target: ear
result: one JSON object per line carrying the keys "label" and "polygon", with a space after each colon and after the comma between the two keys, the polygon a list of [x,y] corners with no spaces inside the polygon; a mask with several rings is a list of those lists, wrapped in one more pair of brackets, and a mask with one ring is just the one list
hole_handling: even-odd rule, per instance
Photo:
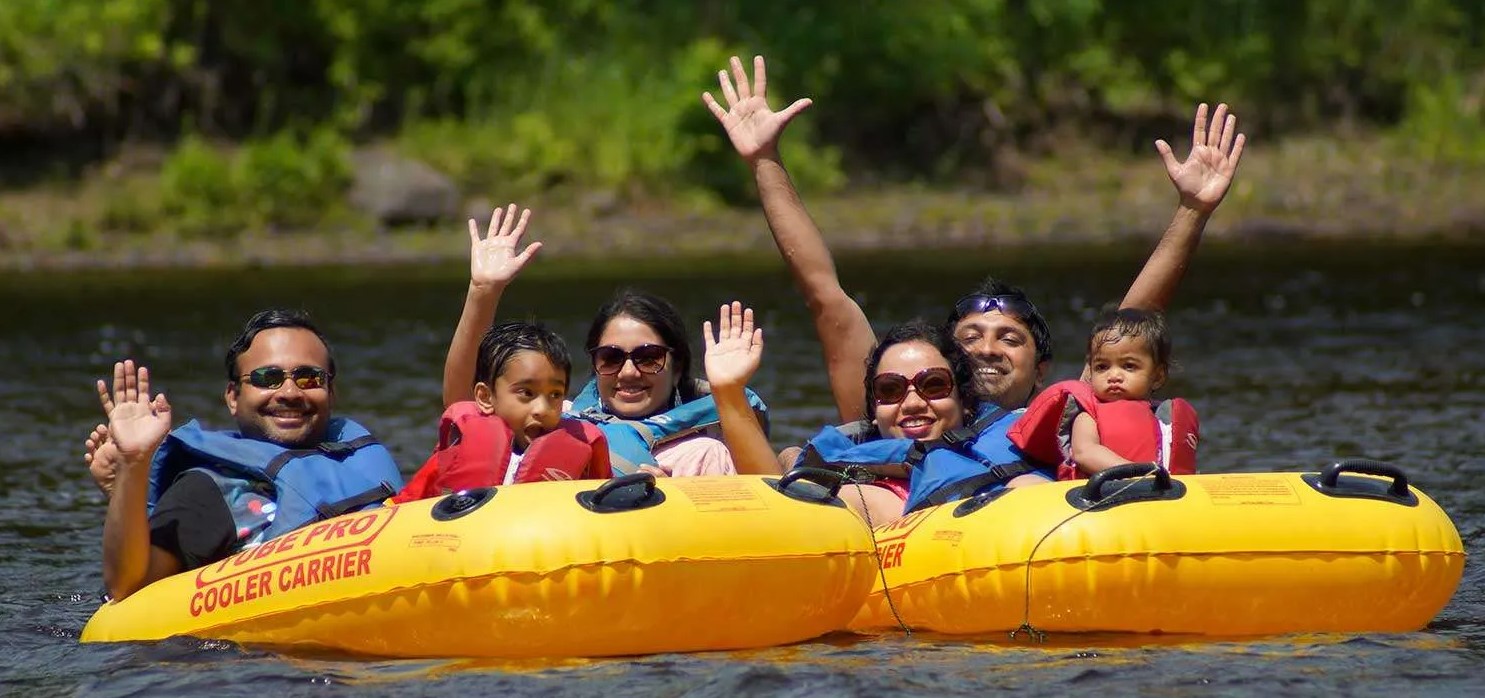
{"label": "ear", "polygon": [[484,382],[479,382],[475,384],[474,395],[474,399],[481,413],[487,415],[495,413],[495,397],[493,389]]}
{"label": "ear", "polygon": [[1156,368],[1153,372],[1151,390],[1153,392],[1161,389],[1164,385],[1168,377],[1168,369],[1164,366]]}
{"label": "ear", "polygon": [[224,391],[224,400],[229,411],[229,413],[235,417],[237,414],[238,384],[229,380]]}
{"label": "ear", "polygon": [[1035,389],[1039,389],[1042,385],[1045,379],[1047,373],[1050,367],[1050,360],[1045,360],[1038,363],[1036,367],[1036,378]]}

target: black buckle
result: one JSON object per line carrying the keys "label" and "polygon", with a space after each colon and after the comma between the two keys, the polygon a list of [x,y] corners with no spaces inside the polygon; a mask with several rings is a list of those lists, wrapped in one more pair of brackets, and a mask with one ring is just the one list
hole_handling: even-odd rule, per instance
{"label": "black buckle", "polygon": [[338,460],[350,455],[356,450],[355,447],[343,442],[322,442],[316,446],[316,449],[329,456]]}

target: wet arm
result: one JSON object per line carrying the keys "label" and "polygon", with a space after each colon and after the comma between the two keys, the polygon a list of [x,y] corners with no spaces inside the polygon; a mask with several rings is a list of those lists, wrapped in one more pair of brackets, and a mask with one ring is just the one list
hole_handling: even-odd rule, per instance
{"label": "wet arm", "polygon": [[1098,436],[1097,425],[1092,416],[1082,413],[1075,418],[1072,431],[1072,459],[1082,474],[1091,475],[1121,464],[1130,462],[1102,444]]}
{"label": "wet arm", "polygon": [[742,387],[738,386],[714,387],[713,392],[723,432],[723,439],[732,457],[739,474],[778,475],[782,470]]}
{"label": "wet arm", "polygon": [[761,157],[751,163],[766,218],[775,242],[810,310],[824,355],[830,385],[842,422],[857,419],[864,413],[865,362],[875,341],[869,321],[860,307],[841,287],[832,257],[818,229],[804,207],[780,159],[776,155]]}
{"label": "wet arm", "polygon": [[147,458],[127,464],[116,480],[105,518],[103,556],[105,585],[113,600],[122,600],[150,583],[181,571],[181,563],[171,553],[151,545],[146,500],[150,460]]}
{"label": "wet arm", "polygon": [[477,356],[484,331],[493,323],[499,301],[504,291],[504,285],[480,285],[470,282],[463,308],[447,354],[443,375],[443,401],[445,409],[456,402],[473,400]]}
{"label": "wet arm", "polygon": [[1163,235],[1121,302],[1120,308],[1138,308],[1163,311],[1168,307],[1197,249],[1210,214],[1183,204],[1178,209]]}

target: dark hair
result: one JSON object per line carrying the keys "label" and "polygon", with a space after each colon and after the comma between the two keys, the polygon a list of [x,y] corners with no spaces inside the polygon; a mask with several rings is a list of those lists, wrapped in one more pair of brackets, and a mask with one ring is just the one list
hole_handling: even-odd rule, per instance
{"label": "dark hair", "polygon": [[484,382],[493,388],[496,378],[503,373],[506,366],[515,355],[523,351],[535,352],[545,357],[564,373],[564,382],[571,382],[571,360],[566,344],[559,335],[538,323],[511,321],[492,325],[483,335],[476,361],[475,381]]}
{"label": "dark hair", "polygon": [[611,300],[600,308],[590,326],[585,347],[589,351],[597,347],[603,333],[610,321],[619,316],[628,316],[651,328],[671,350],[671,357],[678,382],[677,386],[682,402],[689,402],[701,396],[691,375],[692,358],[688,332],[678,310],[668,301],[658,296],[641,291],[625,288],[619,290]]}
{"label": "dark hair", "polygon": [[1121,308],[1106,311],[1098,318],[1089,336],[1087,360],[1091,361],[1094,350],[1094,343],[1112,343],[1126,337],[1135,337],[1144,339],[1151,351],[1156,367],[1170,367],[1171,343],[1164,314],[1160,311],[1137,308]]}
{"label": "dark hair", "polygon": [[967,423],[977,410],[980,400],[977,391],[973,389],[973,374],[969,358],[943,327],[933,325],[922,319],[916,318],[909,321],[889,328],[873,348],[867,360],[865,381],[866,419],[871,421],[875,404],[874,379],[885,351],[894,345],[916,341],[921,341],[934,347],[948,360],[961,404],[964,409]]}
{"label": "dark hair", "polygon": [[237,363],[238,357],[250,347],[258,334],[266,330],[282,328],[296,328],[311,331],[322,343],[326,349],[329,364],[327,368],[333,377],[336,373],[336,368],[333,350],[325,337],[311,320],[306,310],[271,309],[258,312],[247,321],[242,331],[228,348],[225,358],[225,367],[228,381],[236,383],[241,375]]}
{"label": "dark hair", "polygon": [[[1046,320],[1030,300],[1024,290],[1016,286],[998,280],[993,277],[986,277],[970,295],[1003,296],[1024,302],[1033,309],[1024,317],[1018,317],[1028,328],[1036,351],[1036,363],[1040,364],[1053,359],[1053,345],[1051,333]],[[962,317],[956,308],[951,310],[947,320],[945,330],[952,336],[955,327]]]}

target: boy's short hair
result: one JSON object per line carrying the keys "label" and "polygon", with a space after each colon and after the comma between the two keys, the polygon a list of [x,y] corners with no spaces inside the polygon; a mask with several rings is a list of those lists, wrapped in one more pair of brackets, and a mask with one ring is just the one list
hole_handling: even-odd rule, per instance
{"label": "boy's short hair", "polygon": [[559,335],[539,323],[512,321],[492,325],[482,337],[476,362],[475,381],[485,383],[493,388],[496,379],[515,354],[524,351],[531,351],[543,355],[562,371],[565,382],[570,383],[571,361],[567,346]]}
{"label": "boy's short hair", "polygon": [[1086,361],[1091,361],[1096,343],[1103,344],[1112,343],[1126,337],[1136,337],[1144,339],[1152,354],[1156,367],[1169,367],[1171,354],[1171,342],[1164,313],[1154,310],[1130,307],[1105,310],[1098,318],[1089,336]]}

